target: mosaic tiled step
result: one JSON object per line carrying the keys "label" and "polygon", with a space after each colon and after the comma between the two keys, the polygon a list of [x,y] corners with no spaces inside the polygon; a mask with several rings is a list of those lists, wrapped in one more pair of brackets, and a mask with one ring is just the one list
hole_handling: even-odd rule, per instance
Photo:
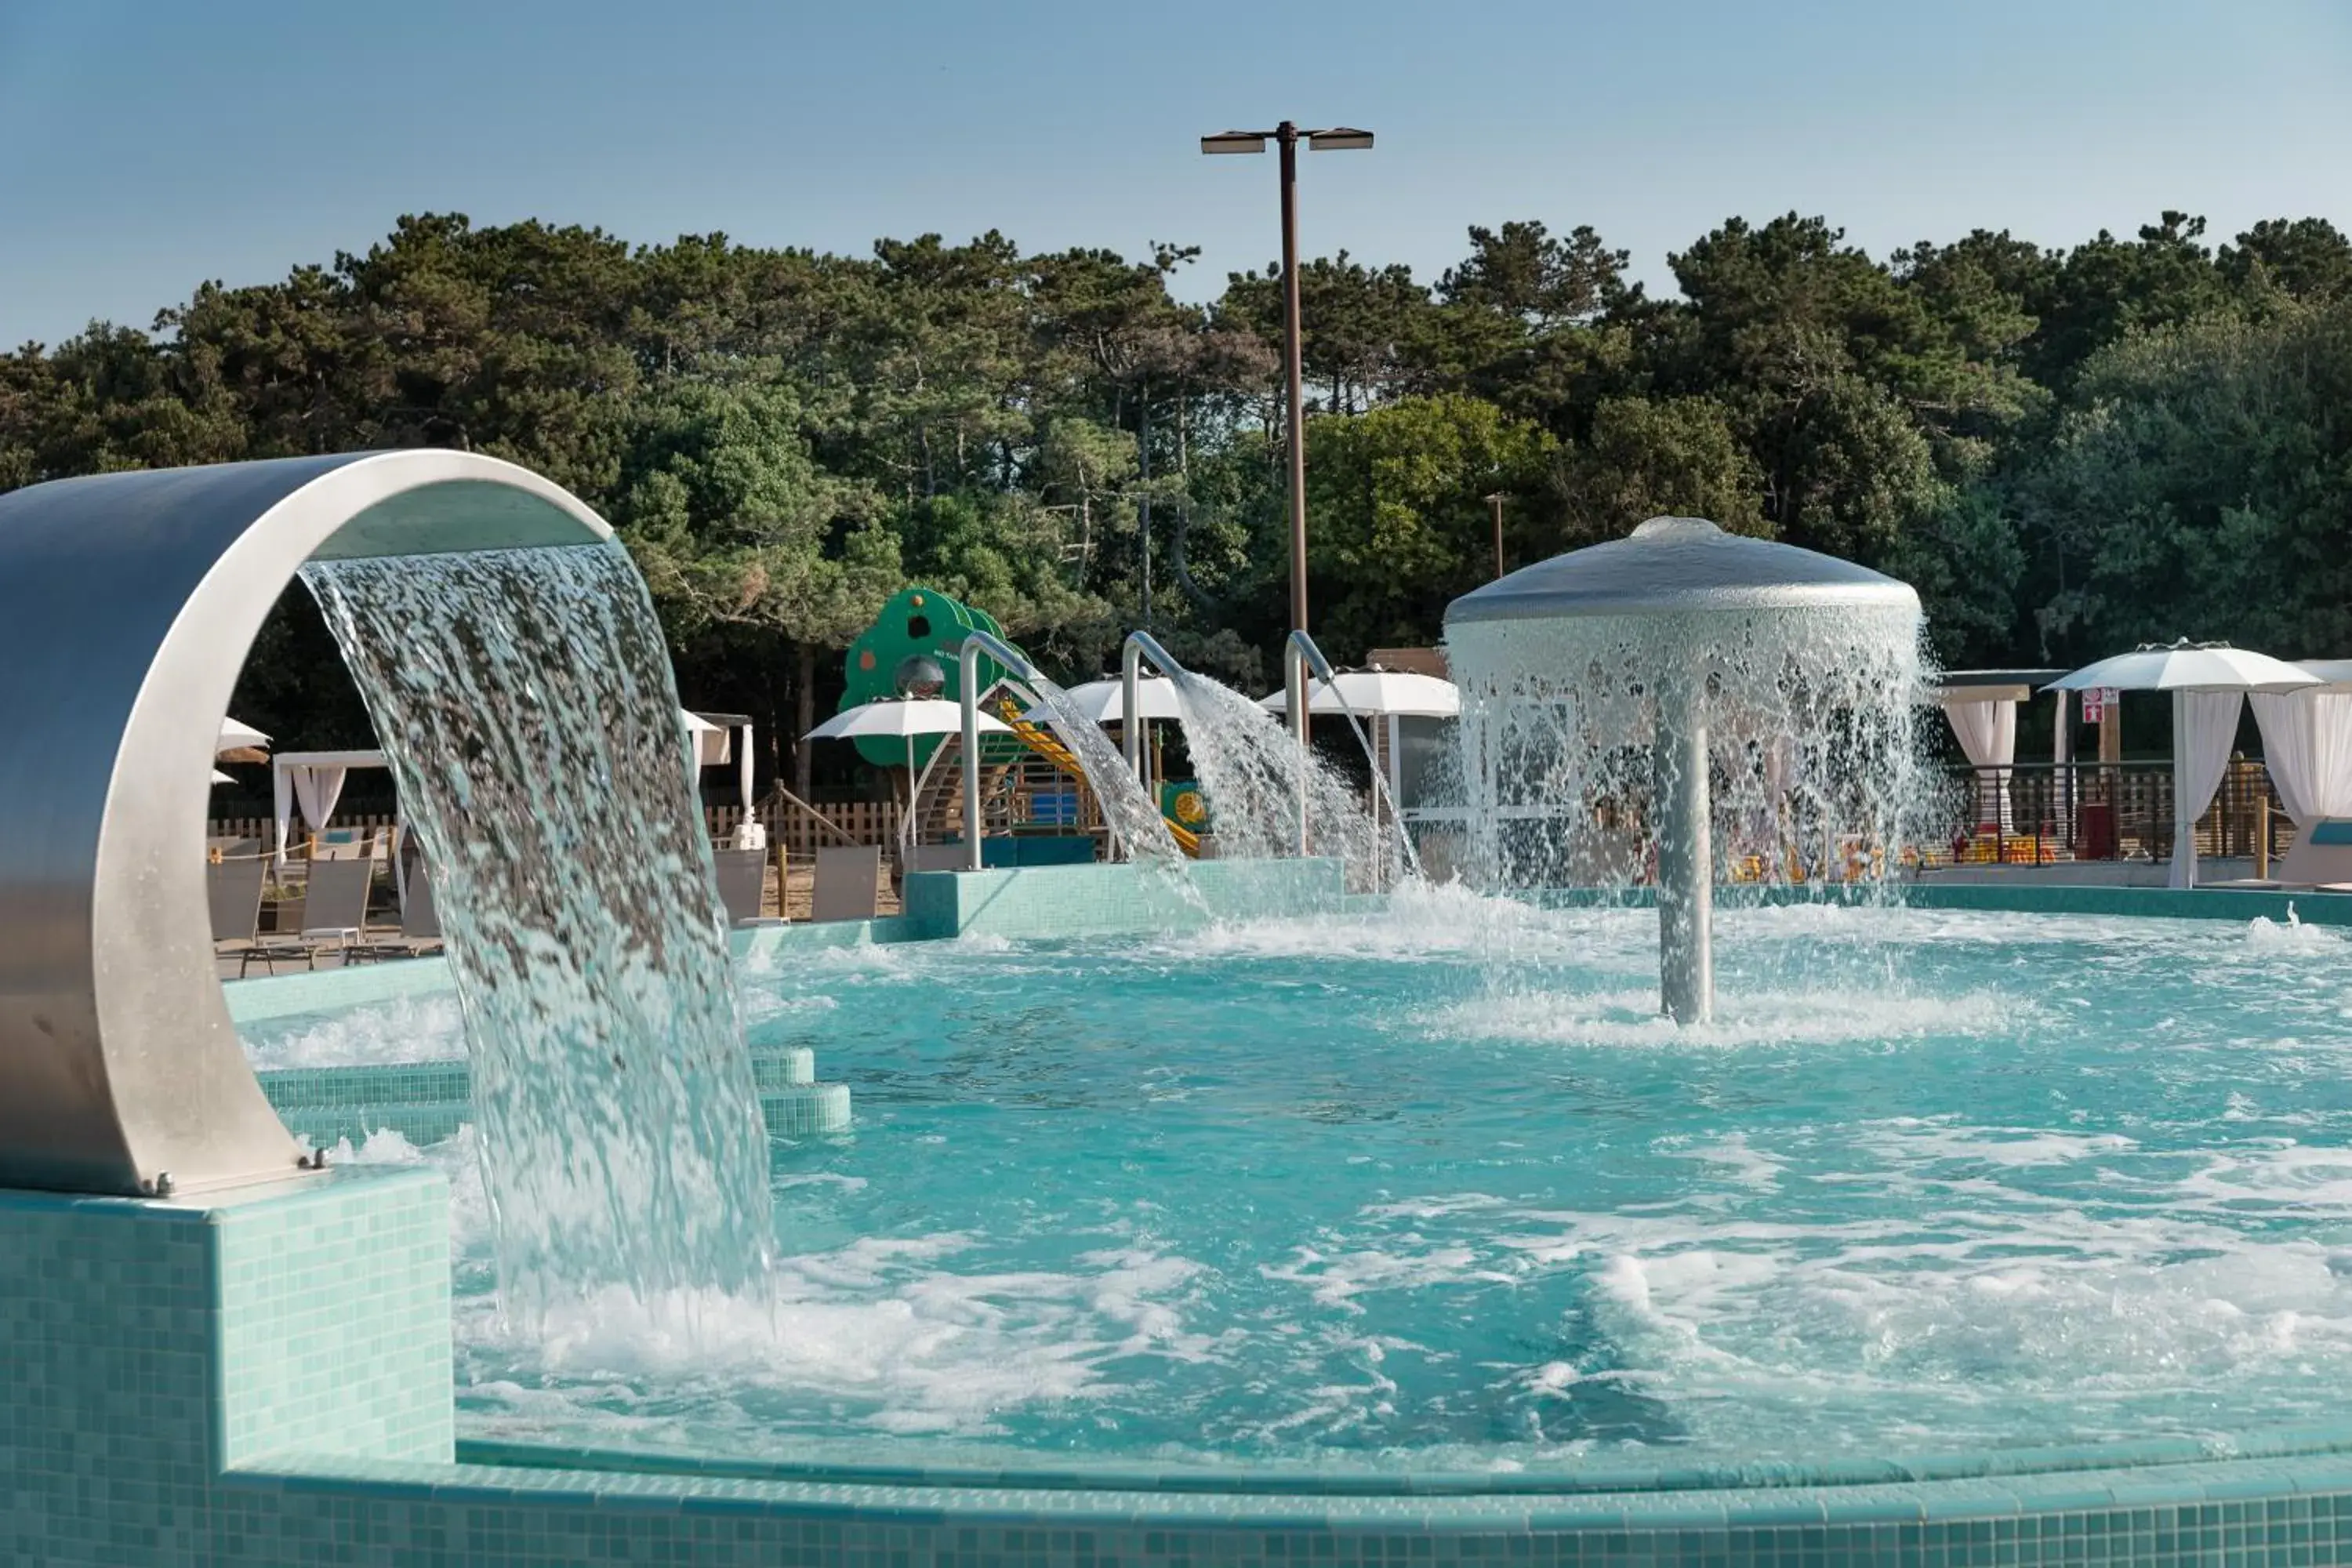
{"label": "mosaic tiled step", "polygon": [[[442,1141],[471,1119],[470,1076],[465,1061],[447,1061],[266,1070],[257,1074],[266,1095],[292,1132],[325,1146],[345,1138],[360,1143],[370,1132],[390,1129],[419,1144]],[[806,1047],[761,1050],[752,1057],[754,1079],[771,1134],[795,1137],[845,1131],[852,1119],[847,1086],[814,1082],[814,1052]]]}
{"label": "mosaic tiled step", "polygon": [[[270,1102],[280,1110],[355,1105],[407,1105],[470,1100],[470,1078],[467,1062],[451,1059],[427,1062],[261,1070],[257,1076]],[[752,1058],[754,1081],[763,1098],[785,1089],[814,1084],[814,1052],[807,1047],[786,1047],[755,1053]]]}

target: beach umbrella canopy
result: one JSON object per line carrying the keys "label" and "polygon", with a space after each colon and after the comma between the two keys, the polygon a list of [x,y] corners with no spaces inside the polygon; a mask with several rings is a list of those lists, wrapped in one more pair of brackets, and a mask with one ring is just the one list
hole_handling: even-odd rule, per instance
{"label": "beach umbrella canopy", "polygon": [[[1391,670],[1339,671],[1335,682],[1317,679],[1308,689],[1308,710],[1313,715],[1337,714],[1351,710],[1360,716],[1455,717],[1460,711],[1459,689],[1451,682],[1429,675]],[[1261,700],[1261,705],[1279,711],[1286,706],[1286,693],[1279,689]]]}
{"label": "beach umbrella canopy", "polygon": [[2284,692],[2321,684],[2320,678],[2295,665],[2251,650],[2238,649],[2225,643],[2195,644],[2183,640],[2171,645],[2145,645],[2130,653],[2115,656],[2066,674],[2044,687],[2045,690],[2079,690],[2105,689],[2120,690]]}
{"label": "beach umbrella canopy", "polygon": [[2293,664],[2224,643],[2194,644],[2184,639],[2172,645],[2148,645],[2075,670],[2049,684],[2045,690],[2158,690],[2171,693],[2173,708],[2174,843],[2168,885],[2184,889],[2195,886],[2197,858],[2194,827],[2212,800],[2224,776],[2245,693],[2285,693],[2320,686],[2320,677]]}
{"label": "beach umbrella canopy", "polygon": [[[898,737],[904,740],[909,777],[915,774],[914,741],[920,735],[961,733],[962,729],[961,702],[935,699],[885,699],[846,709],[807,733],[806,739],[850,739],[861,737]],[[975,714],[979,732],[1010,732],[1009,726],[982,710]]]}
{"label": "beach umbrella canopy", "polygon": [[233,718],[224,718],[215,749],[215,759],[240,763],[266,761],[270,736]]}
{"label": "beach umbrella canopy", "polygon": [[[1098,724],[1119,723],[1123,718],[1123,691],[1120,679],[1112,678],[1089,681],[1067,689],[1066,695],[1085,718]],[[1164,677],[1143,677],[1138,680],[1138,705],[1140,717],[1146,721],[1180,719],[1181,715],[1173,681]],[[1050,718],[1050,710],[1041,705],[1029,709],[1024,716],[1033,721],[1045,722]]]}
{"label": "beach umbrella canopy", "polygon": [[[845,710],[808,732],[807,740],[877,736],[912,738],[919,735],[961,733],[962,722],[961,703],[941,699],[878,700]],[[978,729],[983,732],[1009,732],[1009,726],[982,710],[978,716]]]}

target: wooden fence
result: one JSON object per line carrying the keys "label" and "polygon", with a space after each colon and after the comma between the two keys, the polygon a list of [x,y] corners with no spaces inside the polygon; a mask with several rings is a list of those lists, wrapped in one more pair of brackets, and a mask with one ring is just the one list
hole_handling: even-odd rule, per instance
{"label": "wooden fence", "polygon": [[[757,807],[772,844],[780,844],[796,857],[805,857],[818,847],[843,843],[888,845],[897,841],[904,809],[895,801],[858,800],[815,804],[815,814],[795,804],[772,798]],[[213,839],[253,839],[267,847],[274,845],[276,826],[271,818],[243,816],[211,819],[206,835]],[[705,807],[705,824],[714,844],[726,844],[745,815],[739,805]],[[335,817],[331,831],[333,835],[373,832],[392,827],[400,820],[389,813]],[[289,838],[297,848],[308,840],[308,831],[297,818]]]}

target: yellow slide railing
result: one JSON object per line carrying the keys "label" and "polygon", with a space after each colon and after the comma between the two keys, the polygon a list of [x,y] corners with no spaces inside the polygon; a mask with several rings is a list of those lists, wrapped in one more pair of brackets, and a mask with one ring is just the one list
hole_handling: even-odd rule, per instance
{"label": "yellow slide railing", "polygon": [[[1009,697],[1000,699],[997,713],[1022,743],[1072,777],[1083,780],[1088,776],[1077,759],[1049,729],[1028,719],[1016,700]],[[1163,820],[1173,840],[1186,856],[1198,858],[1200,851],[1199,836],[1180,823],[1163,816]]]}

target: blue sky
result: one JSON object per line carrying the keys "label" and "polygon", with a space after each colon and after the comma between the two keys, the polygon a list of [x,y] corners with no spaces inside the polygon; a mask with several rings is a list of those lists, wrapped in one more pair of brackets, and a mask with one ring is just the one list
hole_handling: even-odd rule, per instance
{"label": "blue sky", "polygon": [[1201,132],[1284,118],[1373,128],[1377,150],[1307,157],[1301,175],[1306,247],[1438,271],[1461,254],[1465,226],[1519,217],[1593,225],[1657,285],[1668,254],[1731,214],[1824,213],[1873,251],[1987,225],[2057,245],[2147,221],[2166,205],[2205,213],[2222,237],[2261,216],[2319,215],[2352,229],[2352,6],[2336,0],[2014,0],[1634,4],[1539,3],[1193,5],[874,0],[834,5],[401,1],[397,4],[0,0],[0,343],[58,340],[95,316],[140,324],[205,278],[256,283],[379,237],[403,211],[460,210],[487,224],[535,216],[656,242],[689,231],[863,253],[876,236],[1003,230],[1031,248],[1097,244],[1139,255],[1156,238],[1204,246],[1190,295],[1275,255],[1274,160],[1200,157]]}

